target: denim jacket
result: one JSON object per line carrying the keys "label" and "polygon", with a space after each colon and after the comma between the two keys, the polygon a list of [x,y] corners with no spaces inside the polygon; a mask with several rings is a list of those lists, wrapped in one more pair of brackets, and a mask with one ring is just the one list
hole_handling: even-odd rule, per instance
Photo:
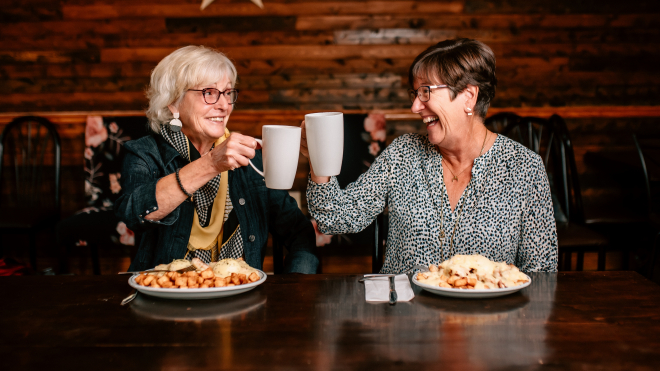
{"label": "denim jacket", "polygon": [[[129,228],[141,236],[137,254],[131,265],[131,270],[142,270],[183,258],[186,254],[194,213],[194,203],[188,199],[160,221],[152,221],[144,218],[151,212],[159,209],[156,199],[156,185],[160,178],[173,173],[188,163],[161,135],[154,134],[125,143],[126,152],[121,179],[122,193],[115,205],[115,213]],[[245,260],[252,267],[262,269],[269,231],[282,242],[288,250],[285,261],[285,272],[316,273],[319,259],[314,255],[315,243],[315,233],[311,222],[303,215],[294,199],[285,191],[266,188],[264,179],[248,166],[229,171],[229,192],[241,229]],[[262,155],[259,149],[252,161],[258,168],[262,168]]]}

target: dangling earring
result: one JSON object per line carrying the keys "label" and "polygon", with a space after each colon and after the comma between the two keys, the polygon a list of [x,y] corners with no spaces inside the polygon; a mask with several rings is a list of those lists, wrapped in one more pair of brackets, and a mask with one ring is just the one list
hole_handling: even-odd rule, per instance
{"label": "dangling earring", "polygon": [[174,118],[170,121],[169,126],[170,124],[170,130],[174,132],[178,132],[181,131],[182,126],[182,122],[179,119],[179,113],[173,113]]}
{"label": "dangling earring", "polygon": [[472,109],[468,107],[468,108],[465,109],[468,111],[467,115],[470,116],[472,115]]}

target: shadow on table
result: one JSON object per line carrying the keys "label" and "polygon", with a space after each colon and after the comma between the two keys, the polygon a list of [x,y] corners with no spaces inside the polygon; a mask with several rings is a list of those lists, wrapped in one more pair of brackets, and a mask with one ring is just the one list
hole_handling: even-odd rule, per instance
{"label": "shadow on table", "polygon": [[176,300],[153,297],[139,293],[130,306],[131,311],[139,316],[157,320],[176,321],[189,321],[210,320],[229,319],[234,318],[255,310],[261,307],[266,303],[267,299],[266,295],[259,290],[252,290],[252,291],[234,296],[204,300]]}

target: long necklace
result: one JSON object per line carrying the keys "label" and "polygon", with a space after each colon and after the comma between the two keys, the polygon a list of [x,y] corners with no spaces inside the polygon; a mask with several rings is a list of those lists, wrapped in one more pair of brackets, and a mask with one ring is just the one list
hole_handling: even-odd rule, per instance
{"label": "long necklace", "polygon": [[[449,170],[453,177],[451,182],[457,181],[459,176],[467,170],[467,169],[471,167],[469,166],[464,169],[458,174],[454,174],[454,173],[451,169],[446,161],[444,161],[444,157],[443,155],[442,161],[447,165],[447,169]],[[486,140],[488,135],[488,129],[484,138],[484,139],[480,153],[477,157],[481,156],[485,147]]]}
{"label": "long necklace", "polygon": [[[466,201],[465,199],[462,205],[461,203],[461,210],[460,208],[459,213],[457,216],[457,220],[454,225],[451,236],[450,243],[450,249],[453,249],[453,241],[456,229],[460,222],[460,218],[462,214],[464,203],[465,205]],[[442,244],[444,237],[445,239],[444,224],[444,213],[439,210],[439,211],[441,215],[441,222],[439,238],[441,243]]]}
{"label": "long necklace", "polygon": [[[460,219],[462,215],[463,208],[467,200],[464,200],[459,211],[457,215],[457,219],[452,230],[449,249],[453,249],[453,243],[454,237],[457,227],[460,223]],[[439,237],[440,242],[442,243],[445,237],[444,226],[444,214],[441,210],[437,210],[441,216],[441,221]],[[481,156],[485,147],[485,143],[488,135],[488,129],[486,135],[484,139],[480,153],[477,157]],[[457,176],[455,174],[453,181],[457,180]],[[434,202],[434,206],[437,208]],[[443,181],[444,183],[444,176]]]}

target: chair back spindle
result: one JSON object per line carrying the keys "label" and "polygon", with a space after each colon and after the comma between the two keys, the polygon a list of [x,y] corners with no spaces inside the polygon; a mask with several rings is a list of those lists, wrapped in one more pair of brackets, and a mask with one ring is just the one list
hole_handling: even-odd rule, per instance
{"label": "chair back spindle", "polygon": [[525,146],[541,156],[544,165],[547,171],[552,192],[556,195],[560,206],[567,219],[574,222],[583,223],[582,202],[573,150],[569,135],[564,121],[560,116],[554,115],[548,120],[536,117],[521,117],[518,122],[508,126],[503,134]]}
{"label": "chair back spindle", "polygon": [[652,171],[651,170],[654,164],[653,157],[649,147],[652,146],[643,146],[636,134],[632,134],[633,141],[635,145],[637,153],[639,157],[644,179],[644,184],[646,196],[646,200],[647,216],[650,216],[658,211],[654,206],[654,190],[652,186],[654,182],[651,175]]}
{"label": "chair back spindle", "polygon": [[3,200],[4,206],[14,208],[47,207],[57,210],[59,214],[60,205],[60,160],[61,154],[60,139],[53,125],[46,118],[28,116],[15,119],[7,125],[0,139],[0,158],[3,162],[0,168],[0,179],[3,189]]}

